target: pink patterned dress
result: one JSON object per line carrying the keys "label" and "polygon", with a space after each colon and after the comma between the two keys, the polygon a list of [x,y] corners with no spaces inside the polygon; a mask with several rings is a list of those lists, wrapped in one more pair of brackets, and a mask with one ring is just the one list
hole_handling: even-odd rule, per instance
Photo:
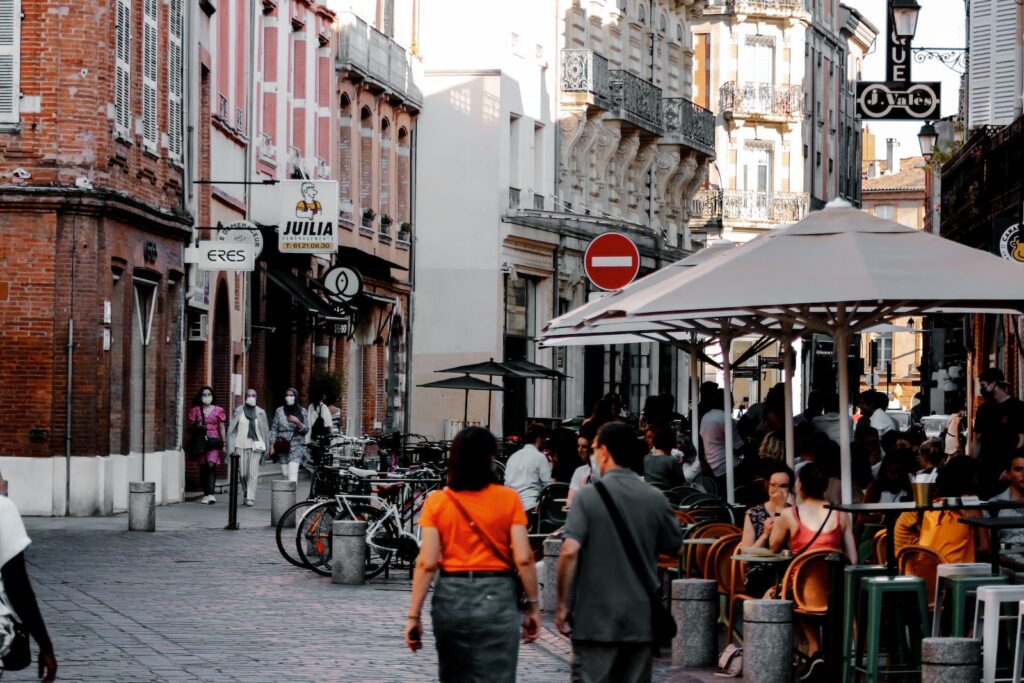
{"label": "pink patterned dress", "polygon": [[[227,416],[225,412],[221,407],[214,405],[205,416],[206,434],[208,438],[220,438],[220,431],[219,426],[227,422]],[[208,462],[214,464],[220,464],[223,462],[222,455],[222,449],[213,449],[206,452],[199,460],[200,463]],[[202,410],[204,406],[194,406],[190,411],[188,416],[189,422],[198,424],[204,421]]]}

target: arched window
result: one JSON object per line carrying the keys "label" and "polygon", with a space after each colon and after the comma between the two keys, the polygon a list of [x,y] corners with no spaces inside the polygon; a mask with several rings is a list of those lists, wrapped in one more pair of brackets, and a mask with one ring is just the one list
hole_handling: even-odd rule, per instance
{"label": "arched window", "polygon": [[411,215],[410,209],[411,172],[410,138],[408,130],[404,127],[400,127],[398,132],[396,154],[397,177],[396,200],[396,220],[401,229],[403,223],[409,223]]}
{"label": "arched window", "polygon": [[394,217],[390,205],[391,145],[391,123],[385,116],[380,123],[379,148],[380,152],[379,171],[379,195],[378,200],[379,212],[382,218],[381,232],[388,231],[390,226],[382,219],[386,216],[393,221]]}
{"label": "arched window", "polygon": [[684,43],[684,37],[683,28],[681,24],[676,24],[676,41],[680,43]]}
{"label": "arched window", "polygon": [[638,6],[638,19],[641,24],[646,24],[646,19],[647,19],[645,7],[642,4]]}
{"label": "arched window", "polygon": [[[349,96],[344,93],[340,96],[339,105],[339,165],[338,169],[339,195],[342,199],[352,200],[352,111],[352,105]],[[342,212],[350,214],[351,212],[342,207]]]}
{"label": "arched window", "polygon": [[362,210],[372,209],[372,156],[373,134],[373,118],[369,107],[362,107],[360,114],[359,146],[360,192],[360,206]]}

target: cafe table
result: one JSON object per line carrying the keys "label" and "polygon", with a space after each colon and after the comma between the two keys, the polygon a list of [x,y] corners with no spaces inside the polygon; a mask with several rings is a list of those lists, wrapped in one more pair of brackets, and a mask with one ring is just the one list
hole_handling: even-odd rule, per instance
{"label": "cafe table", "polygon": [[740,553],[732,556],[732,561],[751,563],[758,563],[768,565],[773,569],[775,576],[775,584],[778,585],[782,579],[781,570],[785,569],[793,559],[792,553],[787,553],[751,554]]}
{"label": "cafe table", "polygon": [[1012,517],[982,517],[960,518],[960,523],[979,528],[984,528],[990,532],[990,552],[993,575],[998,575],[1000,570],[999,565],[1000,556],[999,549],[999,534],[1001,530],[1024,529],[1024,516],[1016,516]]}

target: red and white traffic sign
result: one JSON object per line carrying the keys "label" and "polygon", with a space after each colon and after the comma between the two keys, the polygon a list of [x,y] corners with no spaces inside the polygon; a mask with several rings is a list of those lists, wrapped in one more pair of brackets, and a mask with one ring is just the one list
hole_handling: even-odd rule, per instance
{"label": "red and white traffic sign", "polygon": [[613,290],[622,288],[632,282],[638,273],[640,264],[640,255],[634,242],[624,234],[612,232],[598,236],[587,247],[584,258],[585,271],[590,281],[597,287],[604,290]]}

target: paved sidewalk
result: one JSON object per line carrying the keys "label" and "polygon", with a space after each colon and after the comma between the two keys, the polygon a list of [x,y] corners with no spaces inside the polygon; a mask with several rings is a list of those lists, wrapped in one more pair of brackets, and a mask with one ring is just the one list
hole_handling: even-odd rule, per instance
{"label": "paved sidewalk", "polygon": [[[436,661],[428,616],[425,649],[416,655],[409,653],[400,639],[409,597],[408,572],[402,571],[360,587],[335,586],[330,580],[286,563],[277,551],[269,521],[269,482],[262,485],[256,507],[239,509],[240,531],[226,531],[227,496],[219,496],[216,506],[188,503],[157,508],[157,533],[128,532],[126,515],[102,518],[25,518],[33,543],[28,552],[29,570],[55,644],[61,680],[122,682],[245,681],[436,681]],[[539,642],[521,648],[518,671],[520,681],[568,681],[570,645],[547,623]],[[711,680],[706,674],[695,677],[658,662],[656,681]],[[7,673],[3,681],[33,681],[33,670]]]}

